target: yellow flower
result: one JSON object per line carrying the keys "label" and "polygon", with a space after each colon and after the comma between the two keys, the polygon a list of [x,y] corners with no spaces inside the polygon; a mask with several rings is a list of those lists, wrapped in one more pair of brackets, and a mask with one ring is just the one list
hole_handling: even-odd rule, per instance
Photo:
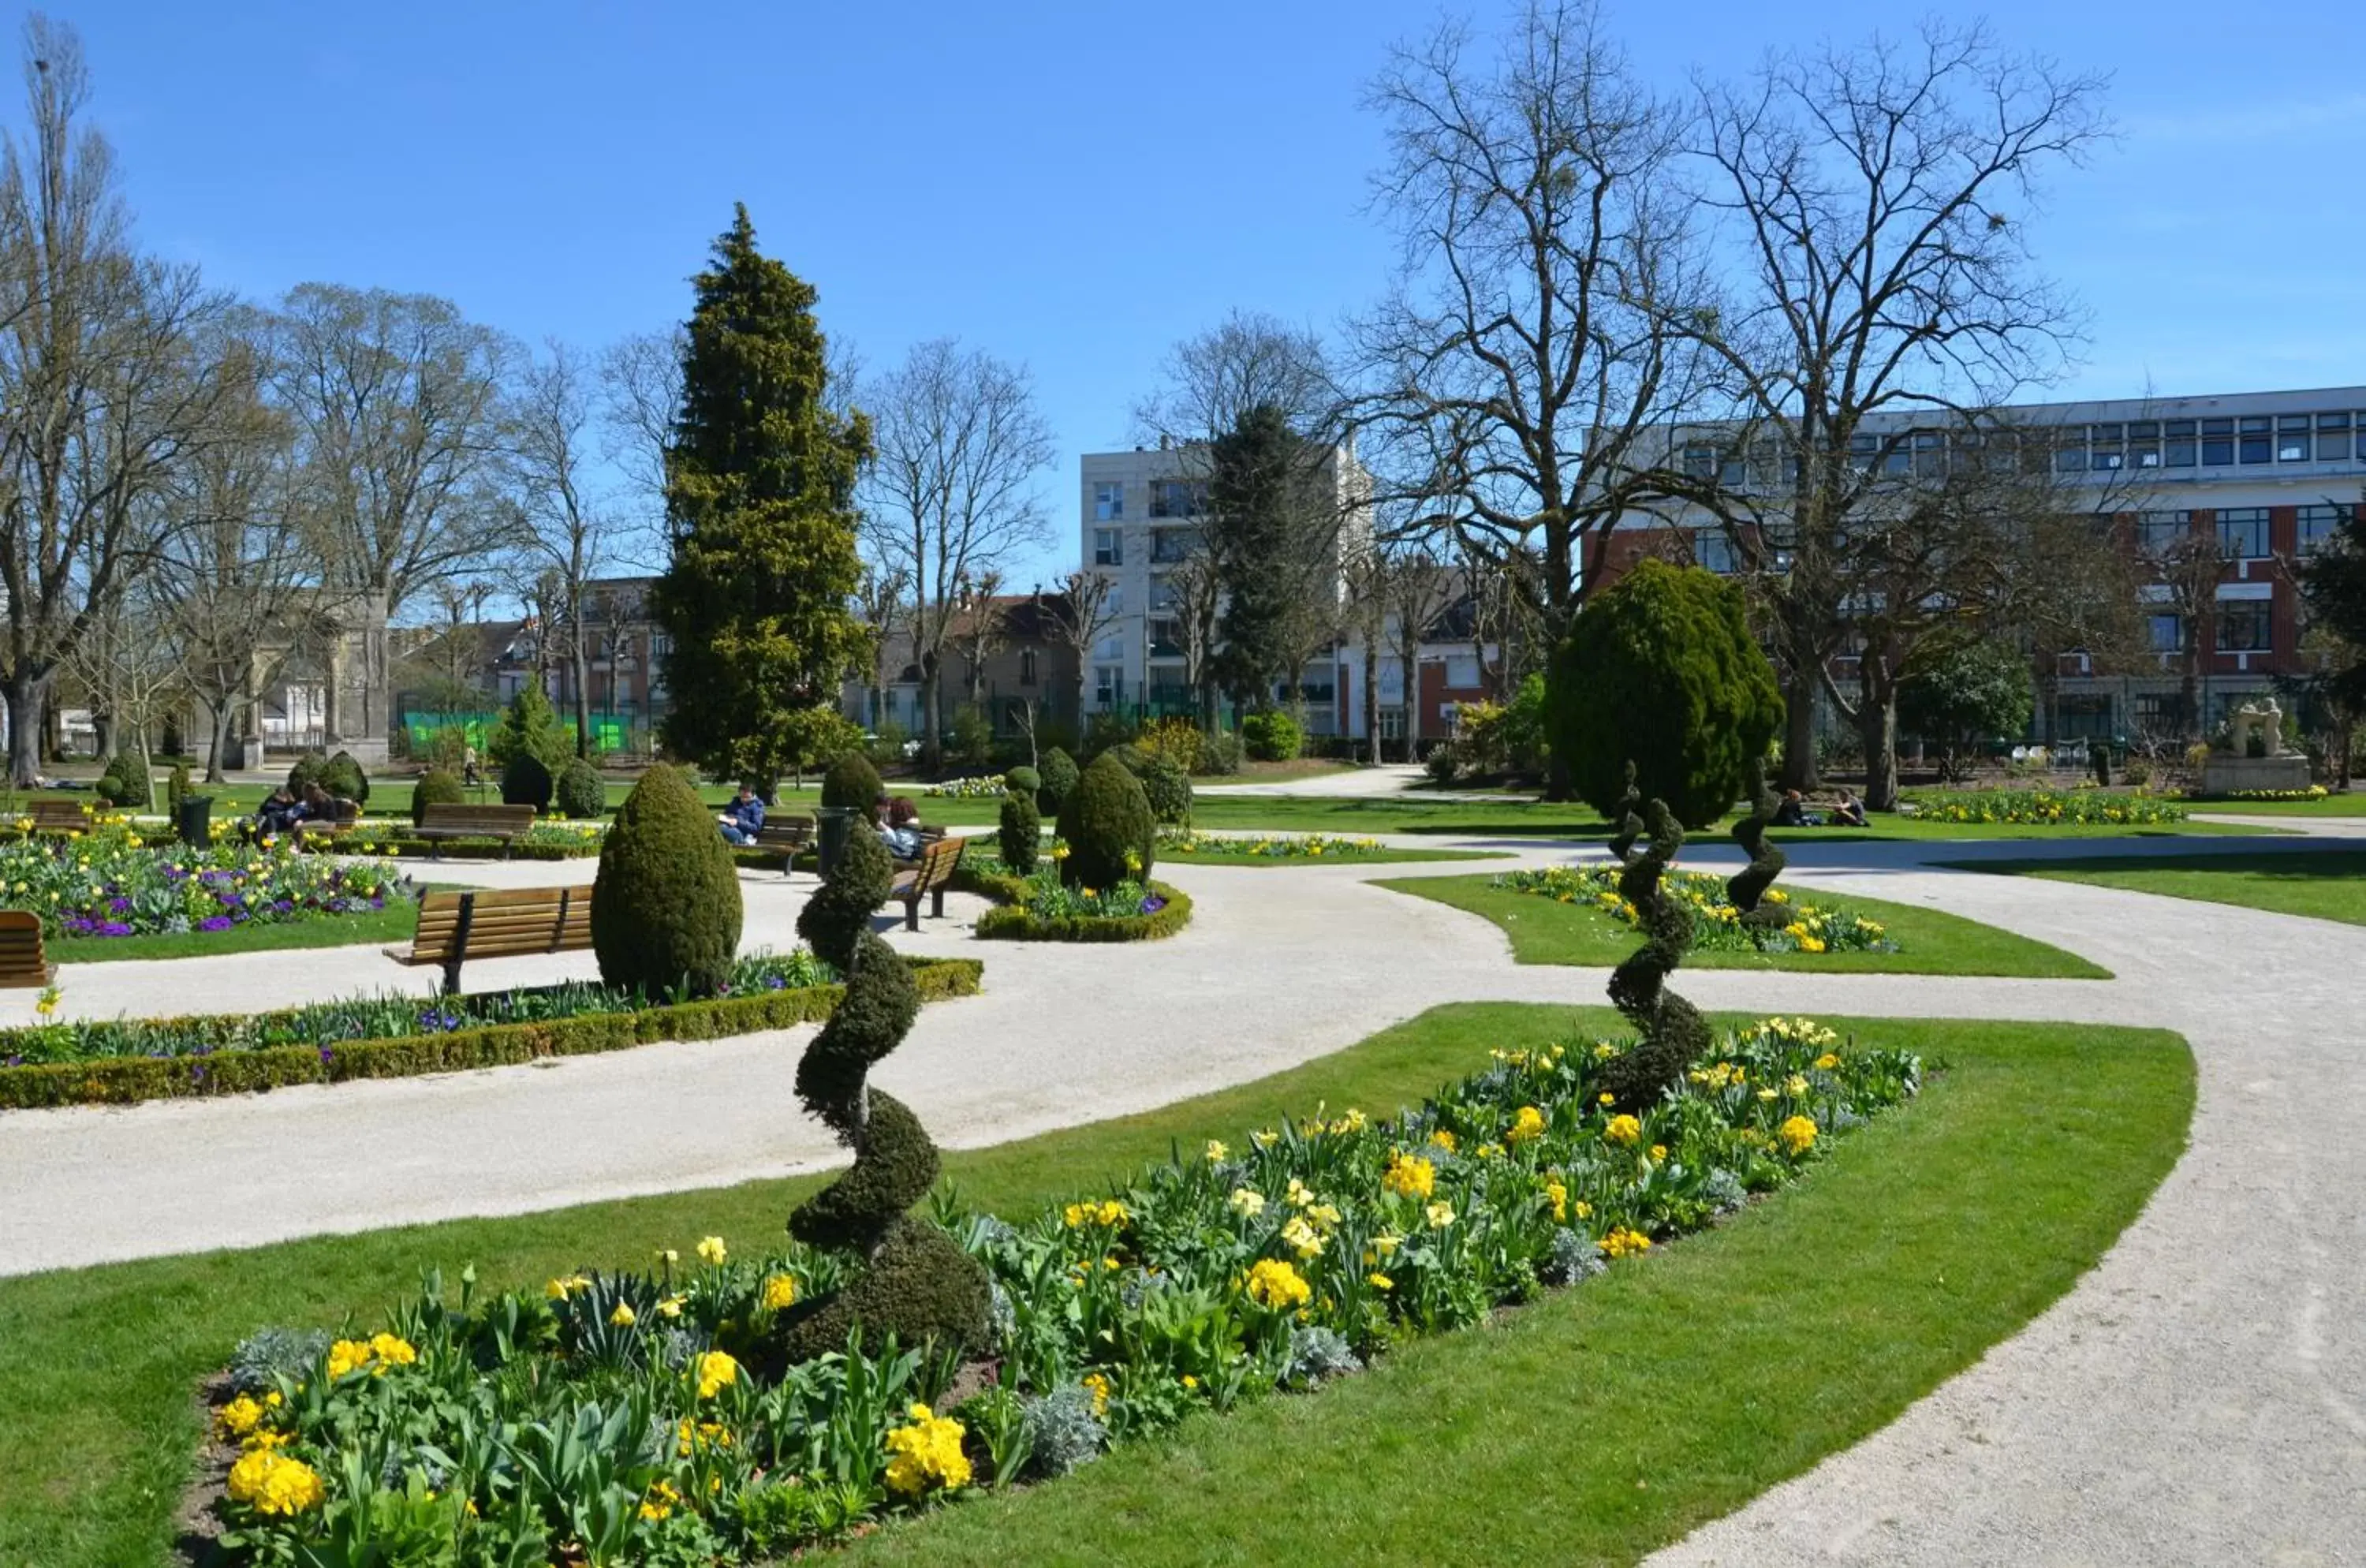
{"label": "yellow flower", "polygon": [[702,1239],[696,1246],[697,1256],[709,1266],[721,1267],[727,1259],[727,1251],[723,1238],[718,1235],[710,1235]]}
{"label": "yellow flower", "polygon": [[1656,1144],[1651,1145],[1649,1154],[1650,1157],[1655,1164],[1664,1162],[1667,1156],[1667,1147],[1663,1145]]}
{"label": "yellow flower", "polygon": [[670,1268],[679,1263],[680,1258],[678,1250],[670,1248],[660,1248],[656,1250],[655,1258],[659,1265]]}
{"label": "yellow flower", "polygon": [[1435,1167],[1429,1159],[1394,1151],[1382,1175],[1382,1185],[1387,1190],[1403,1196],[1424,1200],[1432,1197],[1435,1181]]}
{"label": "yellow flower", "polygon": [[670,1482],[661,1478],[655,1483],[638,1508],[639,1517],[649,1522],[660,1521],[670,1517],[675,1506],[682,1501],[681,1494]]}
{"label": "yellow flower", "polygon": [[1227,1146],[1222,1142],[1211,1139],[1208,1141],[1205,1150],[1205,1156],[1209,1164],[1221,1164],[1228,1158],[1229,1153]]}
{"label": "yellow flower", "polygon": [[1786,1091],[1795,1097],[1806,1095],[1809,1089],[1808,1080],[1803,1075],[1794,1074],[1786,1081]]}
{"label": "yellow flower", "polygon": [[1604,1091],[1599,1094],[1597,1098],[1598,1104],[1607,1106],[1615,1103],[1616,1095],[1608,1091]]}
{"label": "yellow flower", "polygon": [[626,1303],[620,1301],[612,1312],[608,1320],[612,1325],[623,1327],[631,1326],[637,1322],[637,1315],[631,1306]]}
{"label": "yellow flower", "polygon": [[366,1367],[372,1357],[371,1348],[366,1342],[343,1339],[333,1342],[328,1354],[327,1373],[332,1382]]}
{"label": "yellow flower", "polygon": [[737,1383],[739,1371],[738,1363],[727,1352],[710,1351],[701,1355],[695,1363],[698,1397],[702,1399],[713,1398],[724,1388]]}
{"label": "yellow flower", "polygon": [[1069,1228],[1078,1228],[1088,1225],[1114,1227],[1124,1223],[1128,1216],[1123,1205],[1111,1199],[1097,1203],[1070,1203],[1064,1210],[1064,1223]]}
{"label": "yellow flower", "polygon": [[1260,1258],[1251,1269],[1245,1281],[1246,1294],[1257,1304],[1274,1310],[1285,1310],[1304,1304],[1312,1299],[1311,1288],[1289,1262]]}
{"label": "yellow flower", "polygon": [[678,1319],[686,1303],[686,1296],[676,1294],[660,1299],[655,1308],[662,1317]]}
{"label": "yellow flower", "polygon": [[1371,1237],[1369,1250],[1374,1257],[1383,1258],[1391,1256],[1402,1244],[1402,1237],[1389,1232],[1382,1232]]}
{"label": "yellow flower", "polygon": [[1392,1291],[1393,1283],[1388,1275],[1375,1271],[1367,1275],[1367,1282],[1374,1288],[1384,1292]]}
{"label": "yellow flower", "polygon": [[962,1447],[966,1431],[959,1421],[933,1416],[926,1405],[915,1404],[910,1409],[911,1424],[890,1430],[884,1440],[890,1458],[884,1475],[890,1491],[910,1499],[934,1489],[951,1491],[969,1483],[973,1471]]}
{"label": "yellow flower", "polygon": [[264,1418],[265,1407],[250,1396],[242,1394],[224,1405],[217,1416],[218,1427],[224,1436],[236,1438],[243,1438],[255,1432]]}
{"label": "yellow flower", "polygon": [[1269,1148],[1279,1139],[1279,1134],[1271,1130],[1260,1130],[1251,1134],[1251,1141],[1259,1149]]}
{"label": "yellow flower", "polygon": [[1504,1142],[1515,1144],[1530,1141],[1542,1136],[1546,1130],[1546,1122],[1539,1110],[1533,1105],[1522,1107],[1515,1114],[1513,1124],[1504,1135]]}
{"label": "yellow flower", "polygon": [[1456,1152],[1458,1145],[1456,1136],[1451,1131],[1440,1128],[1432,1132],[1429,1137],[1429,1143],[1450,1153]]}
{"label": "yellow flower", "polygon": [[1324,1242],[1302,1216],[1292,1216],[1284,1226],[1280,1234],[1282,1241],[1292,1248],[1301,1259],[1310,1259],[1320,1255]]}
{"label": "yellow flower", "polygon": [[1794,1115],[1780,1124],[1776,1130],[1776,1134],[1788,1153],[1795,1156],[1802,1155],[1813,1146],[1818,1134],[1817,1124],[1805,1115]]}
{"label": "yellow flower", "polygon": [[1092,1393],[1094,1416],[1098,1416],[1106,1414],[1110,1395],[1110,1388],[1107,1376],[1097,1371],[1087,1373],[1079,1379],[1079,1383]]}
{"label": "yellow flower", "polygon": [[1548,1179],[1545,1189],[1545,1196],[1552,1213],[1552,1216],[1558,1223],[1567,1219],[1568,1193],[1566,1186],[1558,1177]]}
{"label": "yellow flower", "polygon": [[1430,1203],[1425,1210],[1425,1215],[1430,1227],[1434,1229],[1443,1229],[1454,1223],[1456,1217],[1454,1209],[1447,1202],[1440,1201]]}
{"label": "yellow flower", "polygon": [[1757,1097],[1761,1101],[1771,1101],[1778,1097],[1777,1090],[1768,1086],[1758,1090]]}
{"label": "yellow flower", "polygon": [[1647,1235],[1627,1227],[1619,1226],[1614,1228],[1602,1238],[1601,1246],[1605,1253],[1612,1258],[1620,1258],[1639,1254],[1650,1249],[1652,1244]]}
{"label": "yellow flower", "polygon": [[794,1304],[797,1297],[795,1281],[790,1275],[772,1275],[765,1281],[761,1298],[763,1308],[773,1311],[783,1310]]}
{"label": "yellow flower", "polygon": [[1818,1070],[1830,1071],[1839,1066],[1840,1058],[1834,1054],[1828,1052],[1817,1058],[1812,1065]]}
{"label": "yellow flower", "polygon": [[232,1465],[225,1483],[228,1498],[265,1517],[292,1517],[321,1506],[326,1493],[319,1475],[308,1464],[266,1447],[250,1450]]}
{"label": "yellow flower", "polygon": [[389,1334],[381,1333],[373,1337],[370,1342],[370,1348],[378,1364],[377,1370],[381,1371],[389,1365],[408,1365],[416,1361],[416,1351],[408,1342]]}
{"label": "yellow flower", "polygon": [[1253,1218],[1261,1213],[1267,1201],[1262,1194],[1254,1190],[1244,1187],[1234,1190],[1228,1201],[1229,1205],[1237,1214]]}
{"label": "yellow flower", "polygon": [[1639,1119],[1632,1115],[1623,1113],[1610,1118],[1602,1134],[1604,1141],[1630,1147],[1639,1142],[1641,1132]]}

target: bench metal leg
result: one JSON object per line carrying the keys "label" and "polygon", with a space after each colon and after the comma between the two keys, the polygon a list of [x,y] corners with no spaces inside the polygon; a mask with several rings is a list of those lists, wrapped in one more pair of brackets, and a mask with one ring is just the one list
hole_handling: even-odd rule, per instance
{"label": "bench metal leg", "polygon": [[942,919],[944,915],[944,902],[946,888],[942,884],[932,890],[931,898],[931,918]]}
{"label": "bench metal leg", "polygon": [[917,893],[906,901],[906,926],[907,931],[916,932],[920,930],[919,919],[919,897]]}
{"label": "bench metal leg", "polygon": [[462,894],[447,958],[443,966],[443,996],[458,995],[461,968],[473,922],[474,892]]}

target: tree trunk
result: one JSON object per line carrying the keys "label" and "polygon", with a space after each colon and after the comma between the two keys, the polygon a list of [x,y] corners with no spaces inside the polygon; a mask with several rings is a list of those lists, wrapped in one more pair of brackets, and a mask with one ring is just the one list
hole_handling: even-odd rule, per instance
{"label": "tree trunk", "polygon": [[41,742],[47,714],[47,682],[43,678],[21,672],[9,678],[0,688],[0,696],[5,696],[9,729],[9,777],[15,787],[33,788],[38,783]]}
{"label": "tree trunk", "polygon": [[932,775],[941,771],[942,767],[941,662],[938,655],[922,651],[918,660],[920,678],[923,732],[919,756],[924,772]]}
{"label": "tree trunk", "polygon": [[231,732],[233,728],[237,706],[234,701],[226,699],[216,705],[210,704],[212,743],[203,780],[208,784],[227,783],[223,760],[227,748],[231,743]]}
{"label": "tree trunk", "polygon": [[1380,761],[1379,689],[1378,682],[1379,656],[1375,640],[1368,637],[1365,641],[1363,709],[1369,760],[1376,766]]}
{"label": "tree trunk", "polygon": [[1865,757],[1865,777],[1863,804],[1870,811],[1896,811],[1898,795],[1896,753],[1897,711],[1894,689],[1878,693],[1868,690],[1859,705],[1858,727]]}
{"label": "tree trunk", "polygon": [[1406,678],[1404,711],[1403,760],[1407,764],[1419,761],[1418,742],[1421,737],[1420,669],[1416,653],[1409,652],[1406,662]]}
{"label": "tree trunk", "polygon": [[1816,677],[1811,671],[1803,678],[1797,674],[1786,677],[1783,693],[1786,706],[1780,787],[1804,793],[1817,787],[1819,781],[1815,752],[1815,717]]}
{"label": "tree trunk", "polygon": [[[576,752],[578,758],[589,761],[591,756],[590,725],[591,716],[588,687],[588,660],[585,656],[580,629],[573,639],[570,658],[578,734]],[[611,682],[614,677],[614,660],[611,657]]]}

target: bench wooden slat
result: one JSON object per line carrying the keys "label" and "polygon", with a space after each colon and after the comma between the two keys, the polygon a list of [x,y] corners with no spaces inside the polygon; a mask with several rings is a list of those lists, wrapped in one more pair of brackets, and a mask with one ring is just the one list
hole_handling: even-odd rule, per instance
{"label": "bench wooden slat", "polygon": [[907,930],[919,930],[918,906],[922,896],[931,896],[931,918],[942,918],[944,892],[963,853],[963,840],[943,837],[941,829],[938,837],[926,842],[919,859],[899,874],[892,886],[891,897],[905,902]]}
{"label": "bench wooden slat", "polygon": [[37,988],[48,986],[55,976],[56,965],[47,961],[41,949],[41,923],[39,916],[29,910],[0,910],[0,938],[6,938],[6,947],[0,951],[0,988]]}
{"label": "bench wooden slat", "polygon": [[[515,956],[588,949],[592,944],[590,915],[592,890],[587,885],[558,887],[429,893],[422,900],[419,924],[410,948],[385,948],[386,956],[409,967],[434,964],[445,969],[445,993],[457,992],[461,967],[468,959]],[[531,816],[532,807],[516,808]]]}

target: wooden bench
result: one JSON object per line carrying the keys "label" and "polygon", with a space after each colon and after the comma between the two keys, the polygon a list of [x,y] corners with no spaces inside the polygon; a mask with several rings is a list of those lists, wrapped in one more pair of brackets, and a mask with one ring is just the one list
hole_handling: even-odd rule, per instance
{"label": "wooden bench", "polygon": [[36,834],[88,831],[92,825],[91,818],[84,805],[77,800],[52,798],[35,798],[28,803],[27,812],[31,823],[29,831]]}
{"label": "wooden bench", "polygon": [[[492,839],[501,842],[506,857],[518,838],[533,827],[537,814],[533,806],[485,806],[434,803],[426,806],[414,835],[434,846],[446,840],[463,839]],[[430,859],[441,857],[433,847]]]}
{"label": "wooden bench", "polygon": [[753,844],[746,847],[781,854],[783,858],[784,876],[794,874],[794,857],[815,845],[816,820],[809,817],[789,817],[767,821],[756,833]]}
{"label": "wooden bench", "polygon": [[42,943],[42,926],[39,916],[28,910],[0,910],[0,988],[37,988],[49,987],[55,976],[56,964],[46,960]]}
{"label": "wooden bench", "polygon": [[941,829],[937,838],[926,843],[919,859],[897,875],[889,896],[905,903],[907,930],[919,931],[919,903],[923,895],[932,895],[930,918],[942,918],[944,893],[963,850],[962,840],[944,838]]}
{"label": "wooden bench", "polygon": [[360,803],[342,797],[332,797],[332,815],[326,818],[308,818],[296,823],[294,832],[299,846],[314,840],[330,840],[354,831],[362,814]]}
{"label": "wooden bench", "polygon": [[444,993],[457,993],[462,964],[468,959],[505,957],[589,949],[592,945],[590,920],[592,888],[585,886],[523,889],[430,892],[423,897],[415,935],[409,948],[389,947],[385,955],[406,966],[438,965],[444,970]]}
{"label": "wooden bench", "polygon": [[[946,836],[946,829],[941,826],[916,825],[924,856],[929,846],[943,840]],[[907,872],[918,869],[921,863],[918,858],[907,860],[900,859],[892,860],[891,863],[898,872]]]}

